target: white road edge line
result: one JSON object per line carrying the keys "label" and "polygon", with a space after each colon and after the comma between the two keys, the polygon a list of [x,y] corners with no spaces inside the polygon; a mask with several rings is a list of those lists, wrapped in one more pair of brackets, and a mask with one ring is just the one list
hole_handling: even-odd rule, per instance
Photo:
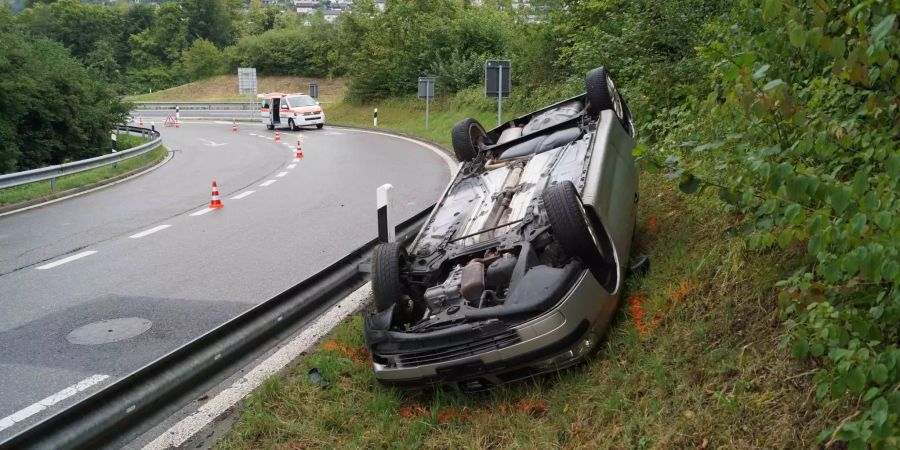
{"label": "white road edge line", "polygon": [[10,415],[0,419],[0,431],[4,430],[42,411],[55,404],[89,388],[109,378],[108,375],[96,374],[24,408]]}
{"label": "white road edge line", "polygon": [[286,167],[288,169],[292,169],[296,167],[296,164],[291,164]]}
{"label": "white road edge line", "polygon": [[189,439],[215,420],[243,399],[270,377],[286,367],[304,353],[309,351],[338,324],[365,305],[372,293],[371,284],[367,283],[333,306],[308,326],[293,339],[252,369],[246,374],[198,408],[196,412],[186,417],[165,431],[142,449],[149,450],[179,448]]}
{"label": "white road edge line", "polygon": [[199,216],[207,213],[213,211],[213,208],[205,208],[205,209],[197,211],[189,215],[192,216]]}
{"label": "white road edge line", "polygon": [[335,127],[346,131],[353,132],[374,134],[391,137],[411,142],[431,150],[444,160],[450,171],[450,182],[452,183],[460,166],[457,162],[446,153],[439,148],[431,144],[411,138],[394,134],[370,130],[360,129],[337,126]]}
{"label": "white road edge line", "polygon": [[234,200],[236,200],[244,198],[254,193],[255,192],[254,190],[250,190],[234,196],[229,199]]}
{"label": "white road edge line", "polygon": [[274,179],[272,180],[268,180],[259,185],[261,187],[265,187],[270,185],[276,182],[278,180],[274,180]]}
{"label": "white road edge line", "polygon": [[278,178],[286,176],[289,173],[285,171],[281,172],[280,172],[275,176]]}
{"label": "white road edge line", "polygon": [[89,250],[91,251],[85,251],[44,265],[40,266],[35,269],[39,270],[44,270],[49,269],[83,258],[97,253],[97,251]]}
{"label": "white road edge line", "polygon": [[135,234],[130,236],[131,239],[141,238],[159,231],[163,230],[172,226],[172,225],[168,224],[164,224]]}
{"label": "white road edge line", "polygon": [[151,172],[161,167],[173,158],[174,152],[170,150],[162,161],[149,168],[140,172],[119,180],[93,188],[62,197],[2,213],[0,213],[0,217],[14,214],[41,207],[91,193],[103,189],[117,185]]}

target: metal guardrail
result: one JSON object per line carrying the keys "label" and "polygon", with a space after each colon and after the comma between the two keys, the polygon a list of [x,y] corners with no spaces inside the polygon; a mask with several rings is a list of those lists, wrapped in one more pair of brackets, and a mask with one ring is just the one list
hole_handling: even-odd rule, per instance
{"label": "metal guardrail", "polygon": [[51,186],[55,189],[57,177],[69,175],[116,163],[133,157],[139,156],[157,148],[161,145],[161,138],[158,131],[134,126],[121,126],[117,129],[132,133],[137,133],[152,139],[148,142],[125,150],[96,157],[68,163],[2,175],[0,175],[0,189],[22,185],[47,180],[51,180]]}
{"label": "metal guardrail", "polygon": [[[194,400],[197,395],[228,376],[240,366],[293,332],[314,313],[330,306],[362,285],[369,276],[359,269],[370,260],[372,250],[378,240],[374,239],[333,264],[305,280],[84,399],[1,443],[0,450],[30,448],[81,448],[122,447],[138,434],[145,431],[165,419],[167,414]],[[398,241],[407,243],[415,236],[432,209],[433,205],[399,225],[396,231]]]}
{"label": "metal guardrail", "polygon": [[255,102],[132,102],[135,110],[175,110],[176,106],[182,111],[197,110],[259,110],[259,103]]}

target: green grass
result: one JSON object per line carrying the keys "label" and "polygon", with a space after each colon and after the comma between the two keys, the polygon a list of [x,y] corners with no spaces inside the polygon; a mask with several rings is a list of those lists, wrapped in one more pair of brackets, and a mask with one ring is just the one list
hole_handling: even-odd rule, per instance
{"label": "green grass", "polygon": [[[10,205],[37,199],[51,199],[63,192],[68,190],[99,183],[105,180],[130,172],[154,165],[165,158],[167,150],[164,146],[160,147],[140,156],[134,157],[121,162],[114,167],[110,165],[58,178],[56,189],[52,189],[50,181],[37,182],[4,189],[0,189],[0,206]],[[147,140],[137,136],[122,135],[118,137],[119,148],[131,148]]]}
{"label": "green grass", "polygon": [[[151,93],[130,96],[126,100],[138,102],[171,102],[175,101],[186,102],[245,102],[249,100],[246,95],[242,96],[237,94],[237,75],[220,75],[179,86]],[[282,92],[286,93],[301,92],[307,92],[309,83],[319,83],[319,100],[325,103],[337,102],[342,98],[345,90],[345,85],[342,79],[320,79],[286,76],[259,76],[258,81],[258,92]]]}
{"label": "green grass", "polygon": [[[223,449],[266,448],[566,448],[611,449],[751,448],[813,448],[816,433],[843,413],[814,405],[809,371],[778,346],[784,334],[771,285],[795,267],[803,249],[761,253],[748,251],[743,240],[729,236],[730,226],[738,221],[709,196],[684,196],[660,175],[643,172],[635,253],[651,255],[651,273],[629,282],[629,290],[603,347],[589,363],[565,372],[499,388],[480,395],[465,395],[448,389],[417,393],[380,386],[367,363],[360,314],[339,326],[324,344],[285,373],[270,379],[248,399],[233,430],[217,446]],[[469,114],[450,105],[432,115],[434,127],[426,132],[410,102],[389,102],[379,105],[380,125],[447,145],[449,124]],[[370,107],[342,105],[330,110],[330,120],[361,125]],[[327,387],[315,386],[306,375],[313,366],[323,374]]]}

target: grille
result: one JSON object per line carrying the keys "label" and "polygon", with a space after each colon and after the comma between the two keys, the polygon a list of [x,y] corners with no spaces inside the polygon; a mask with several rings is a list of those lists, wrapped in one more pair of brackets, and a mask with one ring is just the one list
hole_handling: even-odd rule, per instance
{"label": "grille", "polygon": [[398,366],[405,367],[432,364],[468,357],[507,347],[519,343],[521,340],[515,330],[509,330],[498,334],[461,344],[451,345],[431,350],[401,354],[397,355]]}

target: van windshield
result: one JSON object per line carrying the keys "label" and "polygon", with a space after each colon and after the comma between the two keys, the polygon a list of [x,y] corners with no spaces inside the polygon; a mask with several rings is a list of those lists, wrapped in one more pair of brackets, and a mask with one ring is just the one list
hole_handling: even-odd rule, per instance
{"label": "van windshield", "polygon": [[288,102],[290,107],[294,108],[298,107],[315,106],[316,104],[315,100],[311,97],[306,95],[297,96],[287,97]]}

